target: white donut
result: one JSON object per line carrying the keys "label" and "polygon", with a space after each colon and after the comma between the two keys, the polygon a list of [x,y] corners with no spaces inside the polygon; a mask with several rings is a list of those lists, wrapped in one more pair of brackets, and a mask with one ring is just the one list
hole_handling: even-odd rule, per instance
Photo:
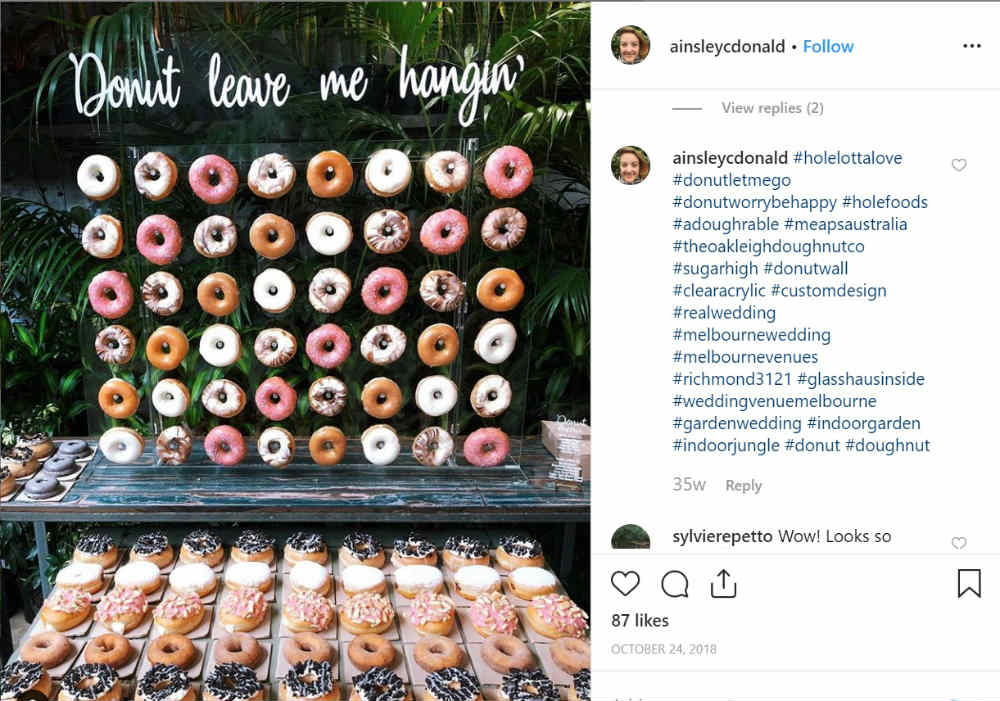
{"label": "white donut", "polygon": [[391,463],[398,457],[400,450],[400,443],[396,432],[391,426],[384,424],[377,424],[366,429],[361,436],[361,441],[365,458],[374,465],[387,465]]}
{"label": "white donut", "polygon": [[56,578],[56,585],[65,588],[80,588],[101,578],[103,573],[103,569],[100,564],[87,562],[71,562],[58,571]]}
{"label": "white donut", "polygon": [[161,200],[169,194],[177,180],[177,169],[174,161],[163,153],[154,151],[146,154],[137,162],[134,171],[135,184],[139,193],[151,200],[156,201]]}
{"label": "white donut", "polygon": [[400,588],[409,592],[430,591],[435,592],[440,591],[443,583],[443,575],[439,568],[427,565],[406,565],[395,570],[394,575],[396,582]]}
{"label": "white donut", "polygon": [[407,339],[405,333],[397,327],[390,324],[382,324],[374,327],[367,332],[361,342],[360,351],[363,357],[375,365],[388,365],[399,359],[405,351]]}
{"label": "white donut", "polygon": [[414,439],[411,448],[412,453],[419,463],[428,466],[439,466],[444,464],[452,454],[454,450],[454,439],[445,429],[435,426],[423,429]]}
{"label": "white donut", "polygon": [[177,277],[166,271],[159,270],[152,273],[144,280],[141,290],[142,299],[148,309],[159,316],[168,316],[178,311],[183,303],[183,288]]}
{"label": "white donut", "polygon": [[404,190],[409,183],[412,175],[412,168],[408,156],[403,152],[393,149],[382,149],[371,155],[365,169],[365,179],[369,187],[375,194],[385,197],[396,195]]}
{"label": "white donut", "polygon": [[211,258],[216,258],[228,255],[236,248],[238,238],[236,228],[232,220],[227,217],[219,215],[212,215],[200,222],[196,228],[193,237],[193,242],[196,249],[201,255]]}
{"label": "white donut", "polygon": [[265,562],[246,561],[248,562],[233,562],[227,569],[225,576],[226,583],[232,587],[260,589],[271,580],[272,576],[270,565]]}
{"label": "white donut", "polygon": [[500,375],[489,375],[482,378],[475,383],[470,396],[470,402],[475,412],[480,416],[486,418],[498,416],[504,412],[510,405],[512,397],[512,389],[510,383]]}
{"label": "white donut", "polygon": [[279,328],[269,328],[261,331],[257,336],[254,343],[254,351],[260,362],[269,367],[278,367],[287,364],[294,356],[297,350],[297,342],[294,336],[286,330]]}
{"label": "white donut", "polygon": [[100,215],[90,220],[83,230],[81,237],[81,242],[85,251],[96,258],[105,259],[114,257],[120,253],[122,244],[122,226],[119,220],[109,215]]}
{"label": "white donut", "polygon": [[474,342],[474,350],[486,363],[497,364],[504,362],[513,353],[516,344],[517,334],[515,327],[508,320],[497,318],[486,323],[480,330]]}
{"label": "white donut", "polygon": [[201,337],[199,345],[199,352],[206,362],[216,367],[226,367],[236,362],[241,352],[241,340],[237,331],[232,327],[226,324],[214,324],[205,329]]}
{"label": "white donut", "polygon": [[310,217],[306,225],[306,235],[311,246],[319,253],[325,255],[336,255],[346,251],[353,239],[353,231],[349,220],[341,215],[330,212],[319,212]]}
{"label": "white donut", "polygon": [[96,201],[108,199],[117,192],[120,182],[120,171],[116,162],[107,156],[94,154],[84,159],[77,172],[77,182],[80,190],[89,198]]}
{"label": "white donut", "polygon": [[468,565],[457,570],[454,575],[456,584],[467,594],[476,595],[499,590],[500,586],[500,574],[492,567],[481,565]]}
{"label": "white donut", "polygon": [[244,390],[236,383],[227,379],[216,379],[206,385],[201,396],[201,401],[207,411],[216,416],[227,418],[234,416],[242,410],[246,402],[246,396]]}
{"label": "white donut", "polygon": [[270,153],[253,160],[248,173],[248,184],[252,184],[252,190],[260,196],[271,198],[279,197],[283,194],[295,183],[296,173],[294,165],[283,155],[275,153]]}
{"label": "white donut", "polygon": [[215,573],[207,564],[200,563],[180,564],[170,573],[168,580],[170,588],[177,593],[198,593],[213,587],[215,580]]}
{"label": "white donut", "polygon": [[294,455],[294,444],[287,430],[277,427],[269,427],[262,432],[258,439],[258,452],[264,462],[273,467],[284,467],[290,463]]}
{"label": "white donut", "polygon": [[314,276],[309,288],[309,301],[315,310],[325,313],[335,313],[341,309],[350,293],[352,287],[350,279],[343,271],[332,267],[319,270]]}
{"label": "white donut", "polygon": [[155,385],[152,396],[152,402],[155,410],[160,414],[167,417],[178,417],[186,412],[189,401],[189,394],[184,384],[175,379],[167,378],[161,380]]}
{"label": "white donut", "polygon": [[155,564],[149,561],[137,560],[121,566],[114,575],[114,582],[116,587],[137,588],[148,592],[154,585],[159,586],[160,578],[160,568]]}
{"label": "white donut", "polygon": [[99,446],[101,450],[110,461],[121,464],[134,463],[142,454],[145,442],[143,437],[134,430],[121,427],[115,427],[106,431],[99,439]]}
{"label": "white donut", "polygon": [[430,416],[440,416],[450,411],[456,404],[458,397],[458,388],[453,381],[442,375],[431,375],[420,380],[415,390],[415,399],[419,409]]}
{"label": "white donut", "polygon": [[289,573],[289,580],[293,588],[300,590],[315,591],[317,592],[322,590],[329,580],[330,574],[326,567],[316,562],[304,560],[294,564]]}
{"label": "white donut", "polygon": [[345,591],[350,592],[359,592],[373,589],[380,586],[385,580],[385,574],[379,569],[374,567],[362,565],[350,565],[342,570],[341,576]]}
{"label": "white donut", "polygon": [[276,268],[267,268],[256,277],[253,287],[254,298],[264,311],[275,313],[284,311],[291,305],[295,295],[295,285],[289,276],[284,272]]}
{"label": "white donut", "polygon": [[424,169],[425,177],[432,188],[439,192],[450,194],[458,191],[465,187],[468,182],[470,171],[469,161],[460,153],[453,151],[441,151],[433,154],[425,160]]}
{"label": "white donut", "polygon": [[539,590],[556,587],[558,583],[554,574],[544,568],[532,566],[515,568],[509,575],[512,582],[518,590]]}

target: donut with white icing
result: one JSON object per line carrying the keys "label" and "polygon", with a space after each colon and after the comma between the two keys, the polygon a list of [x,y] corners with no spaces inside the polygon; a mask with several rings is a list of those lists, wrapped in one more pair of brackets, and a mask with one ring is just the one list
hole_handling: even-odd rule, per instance
{"label": "donut with white icing", "polygon": [[412,445],[412,454],[417,461],[426,466],[439,466],[445,464],[454,452],[454,440],[446,430],[440,427],[434,426],[423,429],[414,439]]}
{"label": "donut with white icing", "polygon": [[77,171],[77,184],[82,193],[90,199],[96,201],[102,201],[111,197],[118,191],[121,179],[120,169],[114,160],[104,155],[95,154],[84,159]]}
{"label": "donut with white icing", "polygon": [[121,427],[114,427],[104,432],[99,440],[99,448],[110,461],[120,464],[134,463],[142,454],[145,442],[143,437],[132,429]]}
{"label": "donut with white icing", "polygon": [[391,463],[398,457],[400,449],[400,442],[395,430],[391,426],[384,424],[379,424],[368,427],[362,434],[361,439],[363,451],[367,460],[375,465],[387,465]]}
{"label": "donut with white icing", "polygon": [[412,598],[422,591],[428,591],[438,593],[443,590],[443,574],[439,568],[428,565],[406,565],[395,570],[394,577],[397,592],[408,598]]}
{"label": "donut with white icing", "polygon": [[186,386],[178,380],[170,378],[161,379],[155,386],[152,395],[152,402],[155,409],[159,414],[168,417],[178,417],[185,413],[188,407],[190,395]]}
{"label": "donut with white icing", "polygon": [[347,385],[338,378],[331,376],[324,376],[314,381],[309,388],[308,394],[310,407],[319,414],[326,416],[334,416],[340,413],[346,405],[348,394]]}
{"label": "donut with white icing", "polygon": [[320,212],[311,216],[306,225],[306,238],[315,251],[323,255],[337,255],[347,250],[353,240],[353,231],[350,221],[344,216],[331,212]]}
{"label": "donut with white icing", "polygon": [[430,416],[440,416],[450,411],[456,404],[458,397],[458,389],[456,384],[451,380],[443,375],[431,375],[420,380],[415,391],[415,400],[419,409]]}
{"label": "donut with white icing", "polygon": [[399,150],[391,149],[382,149],[371,155],[365,169],[365,181],[371,191],[375,194],[382,197],[389,197],[400,193],[406,188],[412,178],[412,167],[408,156]]}
{"label": "donut with white icing", "polygon": [[275,199],[281,197],[291,190],[296,178],[296,171],[294,166],[285,156],[275,153],[270,153],[256,159],[252,162],[248,174],[248,184],[250,188],[257,196],[269,199]]}
{"label": "donut with white icing", "polygon": [[137,191],[151,201],[158,201],[166,198],[172,192],[178,178],[178,170],[174,161],[168,156],[162,152],[154,151],[146,154],[137,162],[133,172]]}
{"label": "donut with white icing", "polygon": [[508,359],[515,349],[517,337],[517,330],[507,319],[497,318],[488,322],[479,330],[474,342],[474,351],[486,362],[492,364],[499,364]]}
{"label": "donut with white icing", "polygon": [[124,587],[141,589],[146,594],[151,594],[161,586],[160,569],[155,563],[139,560],[122,565],[116,572],[114,576],[115,587]]}
{"label": "donut with white icing", "polygon": [[223,418],[231,418],[242,411],[246,403],[246,395],[243,389],[233,381],[226,379],[216,379],[206,384],[201,397],[201,401],[206,410],[216,416]]}
{"label": "donut with white icing", "polygon": [[363,357],[373,364],[383,366],[393,363],[403,355],[406,347],[406,335],[401,329],[390,324],[381,324],[370,329],[362,339],[360,350]]}
{"label": "donut with white icing", "polygon": [[270,466],[279,468],[287,466],[293,459],[295,451],[294,439],[290,432],[280,427],[269,427],[262,432],[258,439],[258,451],[262,460]]}
{"label": "donut with white icing", "polygon": [[113,216],[102,214],[91,219],[84,228],[81,235],[81,243],[85,251],[96,258],[103,259],[113,258],[121,253],[123,241],[123,230],[120,221]]}
{"label": "donut with white icing", "polygon": [[475,383],[470,396],[471,406],[478,415],[484,418],[497,417],[509,408],[512,398],[512,389],[510,383],[500,375],[489,375],[482,378]]}
{"label": "donut with white icing", "polygon": [[279,313],[289,309],[295,297],[295,286],[288,274],[278,268],[267,268],[256,277],[253,287],[254,298],[261,308],[270,313]]}
{"label": "donut with white icing", "polygon": [[352,287],[350,279],[344,272],[339,269],[330,267],[321,269],[314,275],[309,288],[309,302],[315,310],[324,313],[335,313],[342,308],[351,291]]}
{"label": "donut with white icing", "polygon": [[204,360],[215,367],[226,367],[236,362],[241,352],[241,340],[238,332],[233,327],[226,324],[214,324],[205,329],[199,342],[199,352]]}

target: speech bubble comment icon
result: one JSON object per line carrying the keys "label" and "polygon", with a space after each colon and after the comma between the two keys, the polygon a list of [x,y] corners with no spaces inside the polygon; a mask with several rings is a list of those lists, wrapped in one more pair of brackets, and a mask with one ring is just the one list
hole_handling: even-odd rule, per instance
{"label": "speech bubble comment icon", "polygon": [[689,581],[685,573],[677,570],[670,570],[664,575],[661,581],[661,588],[668,597],[673,598],[688,598]]}

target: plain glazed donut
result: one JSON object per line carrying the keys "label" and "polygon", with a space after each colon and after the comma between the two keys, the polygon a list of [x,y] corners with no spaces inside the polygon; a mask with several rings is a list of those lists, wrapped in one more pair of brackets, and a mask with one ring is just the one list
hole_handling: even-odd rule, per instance
{"label": "plain glazed donut", "polygon": [[591,656],[590,645],[582,640],[570,637],[562,637],[553,641],[550,647],[550,652],[553,660],[558,667],[568,674],[574,675],[584,669],[589,669]]}
{"label": "plain glazed donut", "polygon": [[126,327],[119,325],[111,325],[99,331],[95,338],[95,351],[100,359],[108,364],[124,365],[131,361],[136,347],[136,339],[133,333]]}
{"label": "plain glazed donut", "polygon": [[514,670],[519,670],[533,668],[535,664],[530,650],[524,642],[512,635],[500,634],[489,636],[482,645],[481,653],[484,662],[492,669],[501,674],[507,674]]}
{"label": "plain glazed donut", "polygon": [[347,193],[353,184],[354,178],[353,170],[349,161],[343,154],[334,150],[326,150],[318,153],[311,158],[307,167],[307,182],[312,193],[317,197],[326,199],[340,197]]}
{"label": "plain glazed donut", "polygon": [[161,379],[155,386],[152,395],[152,402],[155,410],[163,416],[175,418],[184,414],[187,409],[190,398],[189,392],[186,386],[178,380],[170,378]]}
{"label": "plain glazed donut", "polygon": [[488,322],[479,330],[474,342],[474,350],[486,363],[497,364],[504,362],[513,352],[516,345],[517,333],[515,327],[507,319],[497,318]]}
{"label": "plain glazed donut", "polygon": [[246,403],[246,394],[239,385],[229,379],[217,379],[209,382],[205,387],[201,396],[201,401],[206,410],[216,416],[223,418],[231,418],[242,411]]}
{"label": "plain glazed donut", "polygon": [[399,150],[391,149],[382,149],[371,155],[365,169],[365,180],[370,190],[375,194],[382,197],[389,197],[400,193],[406,188],[410,181],[412,174],[412,168],[408,156]]}
{"label": "plain glazed donut", "polygon": [[217,464],[225,466],[231,466],[239,464],[245,455],[246,449],[243,437],[235,427],[220,424],[209,431],[204,440],[205,452],[210,459]]}
{"label": "plain glazed donut", "polygon": [[309,292],[309,301],[315,310],[324,313],[335,313],[341,309],[350,293],[352,287],[350,279],[344,272],[336,268],[324,268],[317,272],[310,283]]}
{"label": "plain glazed donut", "polygon": [[460,647],[452,640],[446,637],[438,635],[420,636],[415,645],[413,653],[415,662],[424,670],[431,673],[450,667],[461,667],[464,661],[464,656]]}
{"label": "plain glazed donut", "polygon": [[258,452],[262,460],[271,467],[282,468],[288,465],[294,457],[295,451],[295,445],[293,435],[285,429],[280,427],[270,427],[263,430],[258,439]]}
{"label": "plain glazed donut", "polygon": [[457,332],[451,325],[444,323],[437,323],[428,327],[421,333],[417,343],[418,355],[425,364],[431,367],[437,367],[447,365],[453,362],[457,356],[459,348],[459,340]]}
{"label": "plain glazed donut", "polygon": [[284,658],[291,666],[307,660],[312,660],[318,662],[332,662],[333,650],[330,644],[316,633],[308,632],[299,632],[284,640],[281,647],[281,651]]}
{"label": "plain glazed donut", "polygon": [[426,158],[424,162],[424,176],[430,187],[441,194],[452,194],[461,190],[468,184],[470,173],[470,165],[467,159],[460,153],[453,151],[439,151]]}
{"label": "plain glazed donut", "polygon": [[465,285],[453,272],[442,270],[433,270],[425,274],[421,281],[419,288],[419,294],[426,305],[437,312],[453,311],[459,307],[465,296]]}
{"label": "plain glazed donut", "polygon": [[162,326],[153,331],[147,340],[146,349],[147,361],[156,368],[163,370],[172,370],[179,366],[188,353],[189,346],[187,337],[181,329],[175,326]]}
{"label": "plain glazed donut", "polygon": [[440,416],[448,412],[455,406],[458,396],[458,389],[456,384],[448,378],[442,375],[431,375],[420,380],[415,391],[415,399],[419,409],[430,416]]}
{"label": "plain glazed donut", "polygon": [[135,387],[123,379],[117,378],[111,378],[102,385],[98,394],[98,403],[103,412],[110,417],[118,419],[124,419],[133,415],[138,407],[139,397]]}
{"label": "plain glazed donut", "polygon": [[394,661],[396,652],[394,647],[382,635],[366,633],[358,635],[351,641],[348,647],[348,656],[353,664],[361,671],[365,672],[372,668],[377,667],[389,668]]}
{"label": "plain glazed donut", "polygon": [[272,313],[282,313],[290,307],[295,297],[295,285],[287,273],[276,268],[267,268],[256,277],[253,287],[254,298],[264,311]]}
{"label": "plain glazed donut", "polygon": [[289,332],[280,328],[269,328],[261,331],[256,338],[254,344],[254,351],[257,358],[265,366],[273,368],[280,367],[288,363],[295,355],[297,351],[297,339]]}
{"label": "plain glazed donut", "polygon": [[189,166],[188,177],[189,184],[196,197],[209,204],[223,204],[232,199],[238,188],[239,178],[236,170],[229,161],[217,155],[211,154],[199,157]]}
{"label": "plain glazed donut", "polygon": [[90,640],[85,647],[84,658],[87,664],[105,664],[114,669],[118,669],[128,664],[132,655],[132,650],[126,638],[122,635],[115,633],[106,633]]}
{"label": "plain glazed donut", "polygon": [[488,188],[492,195],[499,199],[510,199],[524,192],[531,183],[533,178],[533,165],[529,156],[520,148],[508,145],[500,148],[493,152],[487,160],[484,169],[484,177]]}
{"label": "plain glazed donut", "polygon": [[250,239],[251,245],[258,254],[265,258],[272,260],[278,259],[288,253],[294,246],[296,239],[295,229],[291,222],[275,214],[265,213],[256,218],[250,228]]}
{"label": "plain glazed donut", "polygon": [[200,306],[206,313],[218,317],[226,316],[234,311],[239,305],[239,288],[235,278],[225,272],[214,272],[202,279],[197,288],[197,298]]}
{"label": "plain glazed donut", "polygon": [[116,162],[107,156],[94,154],[85,158],[79,167],[77,173],[77,184],[82,193],[90,199],[96,201],[104,201],[115,195],[119,188],[121,177],[120,170]]}
{"label": "plain glazed donut", "polygon": [[374,465],[382,466],[390,464],[398,457],[400,449],[400,442],[395,430],[391,426],[384,424],[377,424],[367,428],[362,434],[361,442],[365,458]]}
{"label": "plain glazed donut", "polygon": [[310,406],[316,413],[326,416],[334,416],[340,413],[346,405],[348,393],[346,384],[338,378],[331,376],[325,376],[314,381],[309,388],[308,394]]}
{"label": "plain glazed donut", "polygon": [[133,172],[137,191],[151,201],[159,201],[170,195],[177,181],[178,171],[176,164],[170,157],[161,152],[154,151],[146,154],[137,162]]}
{"label": "plain glazed donut", "polygon": [[216,662],[221,664],[230,663],[237,663],[253,669],[261,660],[262,649],[255,637],[244,631],[221,635],[215,642],[213,649],[213,655]]}
{"label": "plain glazed donut", "polygon": [[475,383],[470,396],[470,404],[478,416],[485,418],[497,417],[509,408],[512,398],[512,391],[510,383],[500,375],[489,375],[482,378]]}
{"label": "plain glazed donut", "polygon": [[369,249],[378,254],[386,255],[399,252],[405,248],[410,239],[410,225],[408,217],[400,211],[391,209],[382,209],[373,213],[365,220],[363,228],[365,241]]}
{"label": "plain glazed donut", "polygon": [[206,362],[215,367],[226,367],[236,362],[239,358],[242,350],[241,339],[238,332],[233,327],[226,324],[213,324],[205,329],[199,343],[199,353]]}
{"label": "plain glazed donut", "polygon": [[298,399],[297,392],[283,379],[279,377],[269,377],[260,384],[255,393],[255,401],[258,411],[272,421],[280,421],[289,417],[294,410]]}
{"label": "plain glazed donut", "polygon": [[489,310],[499,312],[509,311],[518,305],[524,295],[524,283],[516,271],[506,268],[494,268],[483,276],[478,283],[476,292],[479,302]]}
{"label": "plain glazed donut", "polygon": [[451,436],[445,429],[436,426],[423,429],[414,439],[412,445],[412,453],[414,457],[420,464],[430,467],[444,465],[454,452],[454,442]]}
{"label": "plain glazed donut", "polygon": [[378,377],[370,380],[364,385],[362,392],[362,400],[364,411],[372,417],[383,420],[391,418],[401,409],[403,400],[402,393],[397,383],[387,377]]}
{"label": "plain glazed donut", "polygon": [[147,648],[146,656],[151,664],[173,665],[186,670],[196,660],[197,650],[192,642],[185,635],[169,633],[152,640]]}
{"label": "plain glazed donut", "polygon": [[367,275],[362,288],[362,300],[367,308],[374,313],[382,315],[390,314],[400,308],[404,302],[407,294],[408,288],[406,276],[398,269],[390,267],[379,267]]}
{"label": "plain glazed donut", "polygon": [[120,464],[134,463],[142,454],[145,442],[142,436],[132,429],[121,427],[114,427],[106,431],[99,439],[99,448],[110,461]]}
{"label": "plain glazed donut", "polygon": [[104,318],[113,319],[120,318],[129,312],[133,303],[133,290],[126,274],[116,271],[105,271],[95,275],[88,286],[88,297],[91,305],[95,312]]}
{"label": "plain glazed donut", "polygon": [[272,153],[256,158],[251,164],[247,178],[249,187],[257,196],[269,199],[279,198],[289,192],[293,186],[296,178],[296,171],[294,166],[284,155]]}
{"label": "plain glazed donut", "polygon": [[486,246],[492,250],[500,252],[509,250],[517,246],[525,238],[527,227],[527,220],[524,214],[512,207],[505,207],[491,211],[484,220],[481,229],[482,239]]}
{"label": "plain glazed donut", "polygon": [[434,213],[426,220],[421,228],[420,235],[421,244],[430,252],[436,255],[446,255],[455,253],[460,249],[467,239],[469,230],[467,218],[461,213],[453,208]]}
{"label": "plain glazed donut", "polygon": [[119,220],[109,215],[99,215],[90,220],[83,230],[81,236],[81,242],[84,249],[90,255],[100,259],[108,259],[116,257],[122,251],[123,235],[123,229]]}
{"label": "plain glazed donut", "polygon": [[193,238],[195,249],[203,256],[210,258],[218,258],[231,254],[237,245],[237,230],[232,220],[227,217],[219,215],[212,215],[200,222],[196,228]]}
{"label": "plain glazed donut", "polygon": [[138,226],[136,239],[138,251],[148,260],[157,265],[166,265],[172,262],[180,252],[182,245],[181,233],[176,221],[169,217],[156,214],[145,218]]}
{"label": "plain glazed donut", "polygon": [[496,428],[480,428],[468,435],[463,446],[463,453],[467,461],[472,465],[488,467],[497,466],[503,463],[509,452],[509,439],[504,432]]}
{"label": "plain glazed donut", "polygon": [[310,437],[309,446],[310,455],[316,464],[328,466],[337,464],[342,460],[346,451],[346,439],[343,433],[339,428],[332,426],[325,426],[316,430]]}
{"label": "plain glazed donut", "polygon": [[334,368],[343,363],[350,354],[351,346],[350,338],[344,330],[336,324],[329,323],[316,328],[308,334],[306,341],[306,351],[310,360],[319,367],[327,369]]}
{"label": "plain glazed donut", "polygon": [[147,308],[152,312],[160,316],[169,316],[179,311],[183,303],[183,288],[177,277],[166,271],[157,271],[147,276],[143,283],[140,295]]}
{"label": "plain glazed donut", "polygon": [[387,324],[382,324],[374,327],[367,332],[361,342],[360,351],[363,357],[373,364],[383,366],[393,363],[403,355],[406,347],[406,335],[402,330],[395,326]]}
{"label": "plain glazed donut", "polygon": [[68,638],[60,632],[52,631],[35,634],[31,636],[22,647],[19,654],[21,659],[26,662],[39,664],[46,670],[60,665],[73,650]]}
{"label": "plain glazed donut", "polygon": [[353,239],[353,231],[349,220],[345,217],[332,212],[320,212],[315,214],[307,221],[306,228],[307,239],[312,247],[319,253],[325,255],[337,255],[347,250]]}

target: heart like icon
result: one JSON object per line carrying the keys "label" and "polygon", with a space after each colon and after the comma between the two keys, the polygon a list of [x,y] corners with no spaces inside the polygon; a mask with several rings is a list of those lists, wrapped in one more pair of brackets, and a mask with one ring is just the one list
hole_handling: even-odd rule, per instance
{"label": "heart like icon", "polygon": [[640,581],[640,577],[637,571],[615,571],[611,577],[611,584],[621,595],[626,597],[634,591],[638,586]]}
{"label": "heart like icon", "polygon": [[952,168],[959,172],[963,171],[967,165],[967,160],[963,158],[962,159],[956,158],[951,161]]}
{"label": "heart like icon", "polygon": [[952,537],[951,542],[954,549],[960,550],[965,548],[967,544],[967,538],[963,537]]}

